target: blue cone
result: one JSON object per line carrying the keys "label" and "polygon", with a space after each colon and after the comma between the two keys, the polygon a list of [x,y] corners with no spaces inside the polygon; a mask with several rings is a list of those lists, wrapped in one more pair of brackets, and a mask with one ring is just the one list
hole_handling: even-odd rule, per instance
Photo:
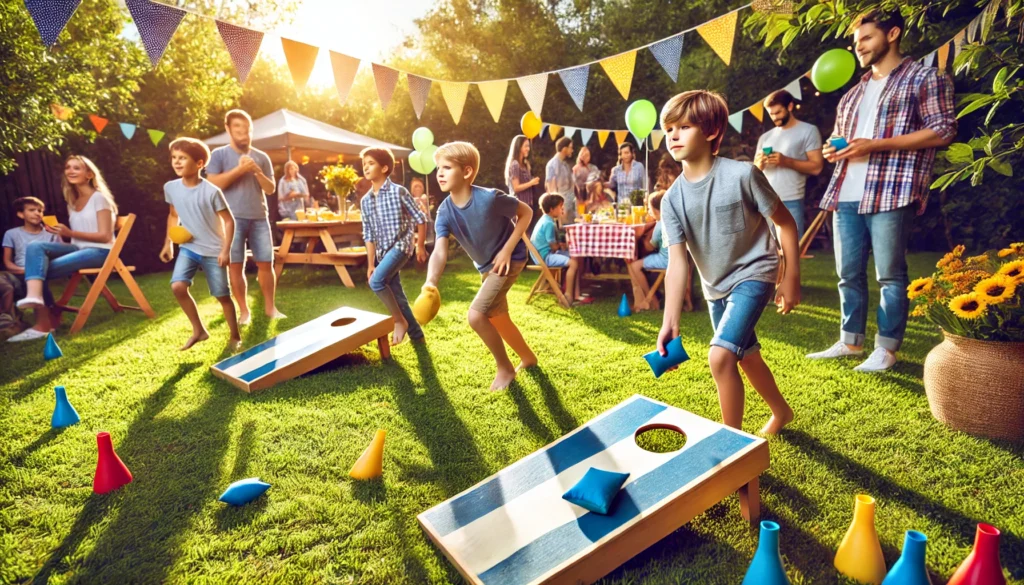
{"label": "blue cone", "polygon": [[219,498],[220,501],[236,506],[242,506],[254,500],[264,493],[271,485],[254,477],[237,481],[231,484]]}
{"label": "blue cone", "polygon": [[908,530],[905,535],[905,540],[902,554],[884,579],[882,585],[932,585],[927,572],[925,561],[925,552],[927,540],[927,536],[919,531]]}
{"label": "blue cone", "polygon": [[760,535],[758,548],[741,585],[791,585],[785,572],[781,555],[779,549],[779,525],[771,521],[761,521],[760,526]]}
{"label": "blue cone", "polygon": [[56,404],[51,420],[51,426],[54,428],[60,428],[72,425],[80,421],[80,417],[74,408],[68,400],[64,386],[55,386]]}
{"label": "blue cone", "polygon": [[623,317],[628,317],[632,315],[627,296],[624,292],[618,310],[618,316]]}
{"label": "blue cone", "polygon": [[63,357],[63,353],[57,344],[52,333],[48,333],[43,355],[46,362],[58,358]]}

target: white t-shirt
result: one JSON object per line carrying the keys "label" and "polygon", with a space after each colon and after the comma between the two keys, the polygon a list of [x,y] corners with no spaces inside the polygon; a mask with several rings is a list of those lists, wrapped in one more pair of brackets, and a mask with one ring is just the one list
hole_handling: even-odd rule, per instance
{"label": "white t-shirt", "polygon": [[[888,77],[880,79],[869,79],[859,106],[857,127],[853,137],[846,137],[848,141],[854,138],[873,138],[878,111],[880,98]],[[867,178],[869,156],[847,160],[846,172],[840,189],[838,202],[861,202]]]}
{"label": "white t-shirt", "polygon": [[[113,208],[104,196],[98,192],[94,192],[90,197],[81,211],[76,211],[73,206],[69,204],[69,226],[74,231],[89,233],[98,233],[99,229],[97,215],[100,210],[109,210],[112,214],[111,220],[116,223],[116,219],[113,215]],[[104,243],[99,243],[76,238],[72,238],[71,243],[83,248],[91,247],[109,249],[113,247],[113,233],[110,242]]]}

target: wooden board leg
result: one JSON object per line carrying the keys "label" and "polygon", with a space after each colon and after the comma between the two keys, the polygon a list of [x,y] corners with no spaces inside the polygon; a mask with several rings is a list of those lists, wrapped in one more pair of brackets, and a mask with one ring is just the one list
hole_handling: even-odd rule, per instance
{"label": "wooden board leg", "polygon": [[80,273],[76,272],[71,276],[69,281],[65,287],[63,294],[57,302],[57,305],[66,307],[73,297],[78,285],[82,278]]}
{"label": "wooden board leg", "polygon": [[760,516],[759,478],[755,478],[745,486],[741,487],[738,492],[740,503],[741,513],[745,520],[754,524],[759,522]]}
{"label": "wooden board leg", "polygon": [[144,314],[150,319],[155,318],[156,314],[148,302],[148,301],[129,270],[123,264],[119,259],[115,267],[129,291]]}
{"label": "wooden board leg", "polygon": [[382,359],[390,359],[390,345],[386,334],[385,336],[378,338],[377,341],[380,354]]}
{"label": "wooden board leg", "polygon": [[291,245],[293,240],[294,234],[293,230],[289,229],[285,229],[281,244],[278,249],[278,253],[276,258],[274,267],[276,279],[280,279],[285,263],[284,258],[287,257]]}

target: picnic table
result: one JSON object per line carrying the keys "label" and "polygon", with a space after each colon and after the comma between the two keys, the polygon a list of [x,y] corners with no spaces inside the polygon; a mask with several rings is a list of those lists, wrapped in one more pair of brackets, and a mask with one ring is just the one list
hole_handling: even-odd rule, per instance
{"label": "picnic table", "polygon": [[[362,220],[300,221],[285,220],[275,223],[283,232],[282,242],[276,254],[275,270],[279,279],[286,264],[313,264],[333,266],[344,285],[349,288],[355,288],[354,283],[346,267],[361,264],[366,258],[365,250],[360,252],[339,250],[334,241],[337,236],[362,236]],[[290,248],[295,238],[306,238],[305,253],[291,253]],[[323,243],[325,252],[314,253],[315,246],[318,241]]]}
{"label": "picnic table", "polygon": [[[570,257],[615,258],[631,261],[637,259],[637,240],[643,233],[647,224],[603,223],[575,223],[564,226]],[[630,278],[628,274],[603,272],[599,274],[586,274],[588,280],[626,280]]]}

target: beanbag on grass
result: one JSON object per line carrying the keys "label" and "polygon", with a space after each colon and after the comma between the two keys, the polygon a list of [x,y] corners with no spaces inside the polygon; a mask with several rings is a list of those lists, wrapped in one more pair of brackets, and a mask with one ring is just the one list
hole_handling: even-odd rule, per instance
{"label": "beanbag on grass", "polygon": [[271,485],[254,477],[237,481],[231,484],[219,498],[219,500],[228,504],[236,506],[242,506],[254,500],[264,493]]}
{"label": "beanbag on grass", "polygon": [[561,497],[570,502],[593,512],[601,514],[608,514],[616,495],[625,481],[629,477],[629,473],[622,473],[606,471],[591,467],[579,481]]}

